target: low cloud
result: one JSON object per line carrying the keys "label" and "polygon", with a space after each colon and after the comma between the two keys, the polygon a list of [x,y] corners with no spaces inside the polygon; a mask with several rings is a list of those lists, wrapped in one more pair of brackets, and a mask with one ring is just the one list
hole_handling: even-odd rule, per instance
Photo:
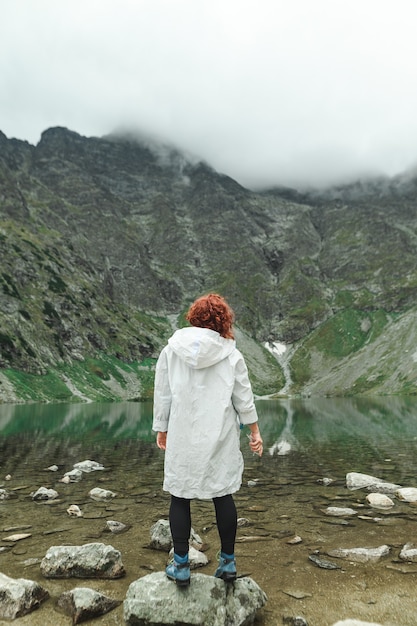
{"label": "low cloud", "polygon": [[249,187],[325,185],[373,174],[395,175],[417,164],[417,84],[414,77],[417,42],[414,33],[414,1],[402,0],[401,7],[387,0],[373,0],[336,3],[330,0],[297,0],[293,3],[277,0],[243,1],[152,0],[59,0],[20,0],[4,9],[3,33],[0,45],[0,128],[5,134],[36,143],[44,129],[60,124],[87,136],[108,134],[121,127],[154,135],[204,159],[217,169]]}

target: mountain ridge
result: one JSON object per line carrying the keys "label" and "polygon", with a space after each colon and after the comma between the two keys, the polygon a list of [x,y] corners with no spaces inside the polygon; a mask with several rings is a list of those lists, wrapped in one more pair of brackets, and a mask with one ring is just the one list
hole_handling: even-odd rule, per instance
{"label": "mountain ridge", "polygon": [[[378,178],[323,190],[298,191],[285,188],[255,192],[174,147],[123,137],[86,138],[62,127],[47,129],[36,146],[0,135],[0,242],[2,249],[0,285],[0,379],[9,389],[5,371],[41,376],[60,368],[100,361],[103,377],[116,375],[125,366],[145,367],[129,373],[137,382],[137,390],[130,384],[129,399],[148,397],[152,387],[152,364],[174,325],[183,324],[182,314],[197,295],[214,289],[226,296],[235,310],[240,333],[247,338],[247,354],[258,354],[250,365],[259,393],[278,393],[285,383],[282,368],[263,347],[265,343],[278,341],[291,346],[294,355],[313,342],[305,365],[317,351],[313,338],[346,312],[355,312],[341,321],[340,333],[351,332],[349,325],[359,316],[364,327],[361,350],[374,329],[412,311],[417,303],[417,232],[416,201],[417,178],[410,172],[393,179]],[[340,393],[341,386],[335,383],[333,392],[295,358],[290,393]],[[413,367],[408,380],[385,387],[378,376],[370,380],[365,392],[401,393],[403,388],[412,393],[417,386]],[[329,355],[320,343],[322,378],[328,377]],[[125,373],[120,373],[119,390],[111,398],[122,398]],[[356,393],[354,381],[341,393]],[[353,344],[351,358],[359,348]],[[118,361],[110,367],[108,358]]]}

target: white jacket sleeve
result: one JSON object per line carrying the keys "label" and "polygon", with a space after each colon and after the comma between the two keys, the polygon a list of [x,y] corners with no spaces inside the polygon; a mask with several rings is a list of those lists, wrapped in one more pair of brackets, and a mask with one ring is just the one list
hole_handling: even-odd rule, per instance
{"label": "white jacket sleeve", "polygon": [[241,424],[250,424],[258,421],[258,417],[254,402],[253,393],[249,379],[247,367],[243,357],[239,351],[235,351],[238,353],[238,359],[235,365],[235,381],[232,396],[232,401],[235,409],[239,416]]}
{"label": "white jacket sleeve", "polygon": [[154,391],[153,420],[152,430],[156,432],[166,432],[168,429],[168,425],[172,396],[169,381],[166,348],[164,348],[159,357],[156,366],[155,374]]}

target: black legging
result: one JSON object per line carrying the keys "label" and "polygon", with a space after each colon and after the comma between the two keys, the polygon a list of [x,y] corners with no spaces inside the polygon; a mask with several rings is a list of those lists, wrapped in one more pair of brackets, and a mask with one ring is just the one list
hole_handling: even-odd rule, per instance
{"label": "black legging", "polygon": [[[171,501],[169,513],[169,519],[174,548],[174,552],[179,556],[184,556],[188,553],[189,547],[189,539],[191,531],[191,526],[190,499],[181,498],[171,495]],[[216,514],[216,519],[218,531],[220,538],[222,552],[233,555],[235,542],[237,525],[237,513],[235,504],[232,495],[229,494],[218,498],[213,498]]]}

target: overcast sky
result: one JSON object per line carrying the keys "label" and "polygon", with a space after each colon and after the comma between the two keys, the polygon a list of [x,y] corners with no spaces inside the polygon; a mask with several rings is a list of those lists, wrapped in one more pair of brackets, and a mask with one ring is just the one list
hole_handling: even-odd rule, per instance
{"label": "overcast sky", "polygon": [[417,165],[417,2],[411,0],[0,0],[0,131],[36,145],[43,131],[53,126],[64,126],[86,136],[103,136],[121,127],[149,133],[201,157],[218,171],[230,175],[245,186],[327,184],[369,174],[396,174]]}

